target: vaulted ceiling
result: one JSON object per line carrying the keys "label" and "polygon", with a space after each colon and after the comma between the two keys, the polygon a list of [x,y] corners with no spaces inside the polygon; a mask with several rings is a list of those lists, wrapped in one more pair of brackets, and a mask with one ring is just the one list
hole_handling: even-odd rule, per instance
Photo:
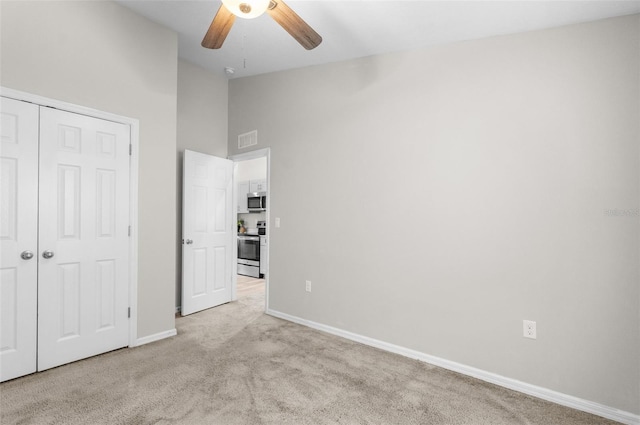
{"label": "vaulted ceiling", "polygon": [[[357,0],[345,1],[323,0],[287,0],[287,4],[293,9],[323,37],[323,43],[312,51],[305,50],[267,14],[251,20],[237,19],[221,49],[213,50],[202,48],[200,43],[220,5],[220,0],[115,0],[149,19],[177,31],[179,39],[179,56],[214,72],[234,78],[355,58],[396,51],[409,50],[439,44],[554,27],[640,12],[640,1],[509,1],[403,1]],[[225,72],[225,68],[233,68],[233,74]]]}

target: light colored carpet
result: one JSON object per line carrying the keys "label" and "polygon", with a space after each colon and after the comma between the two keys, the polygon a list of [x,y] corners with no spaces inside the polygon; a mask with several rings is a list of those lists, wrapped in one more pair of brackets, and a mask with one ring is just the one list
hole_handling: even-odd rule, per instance
{"label": "light colored carpet", "polygon": [[354,424],[609,424],[614,422],[547,402],[419,362],[264,315],[262,285],[239,291],[239,301],[176,320],[178,336],[132,349],[124,349],[0,384],[0,420],[2,424]]}

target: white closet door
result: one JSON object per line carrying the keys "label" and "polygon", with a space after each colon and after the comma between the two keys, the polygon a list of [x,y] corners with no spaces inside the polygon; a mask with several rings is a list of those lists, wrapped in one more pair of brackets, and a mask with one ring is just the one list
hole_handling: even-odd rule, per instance
{"label": "white closet door", "polygon": [[[37,312],[37,272],[38,156],[38,106],[28,103],[1,97],[0,112],[1,155],[0,175],[0,382],[34,372],[36,368]],[[31,252],[33,257],[29,258]]]}
{"label": "white closet door", "polygon": [[129,126],[53,109],[42,107],[40,114],[40,176],[39,259],[38,370],[42,370],[128,345],[128,278],[129,256],[128,236],[129,216]]}

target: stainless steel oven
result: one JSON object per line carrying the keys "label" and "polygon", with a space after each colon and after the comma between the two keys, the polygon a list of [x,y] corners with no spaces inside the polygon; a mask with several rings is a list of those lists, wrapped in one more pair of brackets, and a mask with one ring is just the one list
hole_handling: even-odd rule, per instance
{"label": "stainless steel oven", "polygon": [[260,278],[260,237],[257,235],[238,235],[238,257],[237,274]]}

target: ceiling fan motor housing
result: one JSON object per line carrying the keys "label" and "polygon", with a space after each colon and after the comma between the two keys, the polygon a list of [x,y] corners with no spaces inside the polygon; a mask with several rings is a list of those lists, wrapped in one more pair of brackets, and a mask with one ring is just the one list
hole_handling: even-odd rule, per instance
{"label": "ceiling fan motor housing", "polygon": [[222,0],[223,4],[236,16],[247,19],[253,19],[263,14],[269,6],[271,0]]}

